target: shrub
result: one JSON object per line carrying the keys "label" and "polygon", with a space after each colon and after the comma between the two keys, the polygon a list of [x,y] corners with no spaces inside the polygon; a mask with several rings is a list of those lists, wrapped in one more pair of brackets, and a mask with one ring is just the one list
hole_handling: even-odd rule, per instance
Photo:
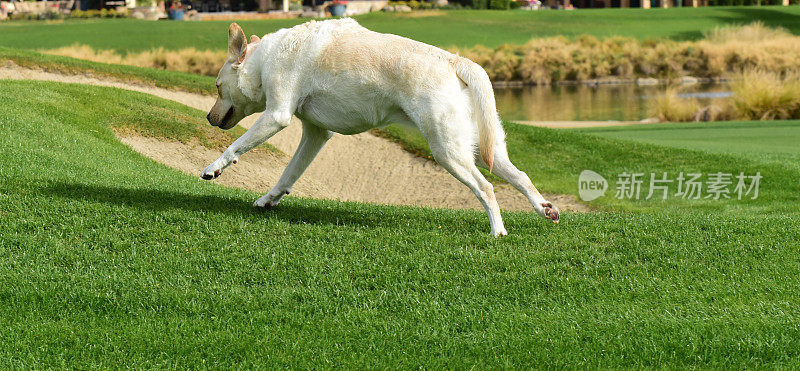
{"label": "shrub", "polygon": [[[769,71],[784,73],[797,70],[800,65],[800,38],[780,29],[770,29],[757,22],[749,26],[720,28],[706,34],[704,39],[697,41],[678,42],[669,40],[650,40],[640,41],[632,38],[616,37],[600,40],[591,36],[582,36],[571,41],[561,37],[534,39],[523,45],[505,45],[491,50],[481,46],[458,51],[485,67],[492,80],[506,80],[510,76],[516,76],[529,84],[548,84],[562,80],[582,80],[609,77],[630,78],[640,77],[673,78],[686,75],[701,77],[721,77],[727,74],[758,66]],[[516,68],[515,72],[507,69]]]}
{"label": "shrub", "polygon": [[764,120],[800,118],[800,75],[796,73],[781,74],[758,69],[752,69],[737,74],[731,84],[731,89],[733,93],[733,108],[737,116],[746,119]]}
{"label": "shrub", "polygon": [[38,19],[41,20],[58,20],[66,18],[66,16],[57,10],[51,10],[49,9],[45,11],[38,14]]}
{"label": "shrub", "polygon": [[113,9],[109,10],[105,9],[99,10],[93,9],[84,11],[78,10],[73,10],[70,14],[70,18],[82,18],[86,19],[91,18],[125,18],[129,16],[127,9],[119,11]]}
{"label": "shrub", "polygon": [[129,65],[186,72],[211,76],[215,76],[227,57],[226,51],[201,51],[191,48],[174,51],[160,48],[138,53],[132,53],[122,56],[110,50],[95,51],[90,46],[76,45],[45,51],[46,53],[91,60],[97,62]]}
{"label": "shrub", "polygon": [[752,120],[800,119],[800,74],[796,73],[781,74],[757,69],[752,69],[732,75],[731,89],[733,96],[729,102],[699,108],[696,100],[679,98],[677,88],[668,88],[663,96],[654,100],[651,107],[651,114],[662,121],[713,121],[739,119]]}
{"label": "shrub", "polygon": [[489,0],[489,4],[488,5],[489,9],[504,10],[508,10],[510,7],[510,2],[512,2],[512,0]]}
{"label": "shrub", "polygon": [[9,17],[9,19],[14,20],[37,20],[38,16],[34,14],[28,13],[24,13],[14,12],[16,13],[12,13]]}
{"label": "shrub", "polygon": [[446,10],[455,10],[464,9],[464,7],[462,4],[458,3],[449,3],[446,5],[436,6],[436,8]]}
{"label": "shrub", "polygon": [[456,3],[457,3],[466,8],[477,9],[488,9],[489,4],[489,0],[456,0],[455,4]]}
{"label": "shrub", "polygon": [[674,87],[668,87],[663,95],[653,100],[650,109],[651,116],[658,118],[661,121],[675,122],[686,121],[692,121],[700,108],[696,99],[692,98],[680,98],[678,95],[678,89]]}

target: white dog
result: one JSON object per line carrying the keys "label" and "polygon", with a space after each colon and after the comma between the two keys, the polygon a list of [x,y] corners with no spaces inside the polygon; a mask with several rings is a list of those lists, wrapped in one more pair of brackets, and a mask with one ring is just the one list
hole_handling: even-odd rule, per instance
{"label": "white dog", "polygon": [[264,111],[252,127],[232,144],[220,157],[202,171],[202,179],[214,179],[243,154],[262,143],[288,125],[294,114],[303,122],[303,133],[300,145],[277,183],[267,194],[255,201],[254,206],[268,208],[276,205],[291,188],[333,133],[354,134],[393,123],[410,125],[418,129],[426,139],[437,162],[473,191],[488,213],[492,236],[507,235],[492,187],[476,167],[482,166],[507,181],[526,196],[540,216],[558,223],[559,210],[541,196],[526,174],[516,168],[508,158],[503,130],[497,113],[491,83],[485,71],[474,62],[429,45],[394,35],[377,33],[362,27],[352,18],[317,22],[313,21],[267,35],[263,39],[253,36],[249,45],[241,28],[235,23],[230,26],[228,37],[229,57],[217,76],[218,98],[207,117],[212,125],[228,130],[249,114]]}

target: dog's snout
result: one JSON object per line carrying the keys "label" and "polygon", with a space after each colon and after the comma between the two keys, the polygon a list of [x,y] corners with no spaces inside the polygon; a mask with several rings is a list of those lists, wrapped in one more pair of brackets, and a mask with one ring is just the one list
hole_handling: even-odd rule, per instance
{"label": "dog's snout", "polygon": [[211,114],[209,114],[211,113],[207,114],[206,118],[209,123],[213,125],[213,122],[211,120]]}

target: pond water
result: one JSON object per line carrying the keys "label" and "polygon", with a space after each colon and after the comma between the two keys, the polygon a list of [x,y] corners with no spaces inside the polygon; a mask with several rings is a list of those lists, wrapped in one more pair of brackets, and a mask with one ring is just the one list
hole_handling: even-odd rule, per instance
{"label": "pond water", "polygon": [[[649,112],[653,99],[665,93],[666,86],[640,86],[632,85],[603,85],[592,87],[584,85],[568,86],[536,86],[513,88],[495,88],[498,111],[503,120],[553,121],[605,121],[609,120],[628,121],[637,121],[650,117]],[[703,106],[730,96],[727,85],[721,84],[697,84],[682,87],[679,96],[685,98],[695,97]]]}

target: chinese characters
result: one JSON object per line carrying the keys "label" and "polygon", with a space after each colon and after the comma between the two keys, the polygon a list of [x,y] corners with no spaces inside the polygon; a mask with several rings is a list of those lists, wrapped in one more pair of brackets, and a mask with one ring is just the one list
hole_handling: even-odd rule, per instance
{"label": "chinese characters", "polygon": [[[642,195],[646,201],[654,198],[664,200],[670,197],[695,200],[704,199],[711,199],[715,200],[735,198],[741,200],[748,197],[754,199],[758,198],[760,182],[762,177],[759,171],[754,175],[746,175],[743,171],[736,175],[729,173],[717,172],[708,174],[679,172],[676,177],[671,178],[668,173],[650,173],[648,178],[645,173],[632,173],[625,172],[618,174],[615,198],[620,199],[630,199],[639,200]],[[646,193],[642,192],[643,185],[648,185]]]}

